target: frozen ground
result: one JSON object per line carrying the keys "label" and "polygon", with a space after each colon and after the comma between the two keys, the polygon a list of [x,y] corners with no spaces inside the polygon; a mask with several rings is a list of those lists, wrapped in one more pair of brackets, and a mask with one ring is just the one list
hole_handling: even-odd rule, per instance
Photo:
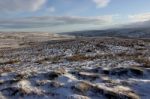
{"label": "frozen ground", "polygon": [[58,41],[54,41],[38,42],[32,46],[28,46],[10,50],[1,50],[0,53],[0,99],[149,99],[150,95],[150,42],[148,41],[132,39],[106,38],[78,38],[78,39]]}

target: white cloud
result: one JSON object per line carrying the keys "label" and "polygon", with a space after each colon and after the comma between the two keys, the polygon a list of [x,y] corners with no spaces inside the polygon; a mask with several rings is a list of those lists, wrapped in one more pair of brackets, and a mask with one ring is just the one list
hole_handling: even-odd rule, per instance
{"label": "white cloud", "polygon": [[70,16],[49,16],[33,17],[29,17],[25,18],[15,19],[0,20],[0,28],[11,29],[29,28],[34,28],[51,27],[62,26],[67,25],[65,26],[70,25],[68,26],[73,25],[96,25],[100,26],[107,25],[111,23],[113,18],[113,15],[105,15],[107,16],[91,17],[86,17]]}
{"label": "white cloud", "polygon": [[133,22],[137,22],[146,21],[150,20],[150,13],[143,13],[143,14],[129,15],[128,18]]}
{"label": "white cloud", "polygon": [[35,11],[41,8],[43,4],[44,5],[46,2],[46,0],[0,0],[0,11],[5,12],[21,11]]}
{"label": "white cloud", "polygon": [[97,7],[102,8],[107,6],[110,2],[110,0],[93,0],[93,2],[95,2],[97,6]]}

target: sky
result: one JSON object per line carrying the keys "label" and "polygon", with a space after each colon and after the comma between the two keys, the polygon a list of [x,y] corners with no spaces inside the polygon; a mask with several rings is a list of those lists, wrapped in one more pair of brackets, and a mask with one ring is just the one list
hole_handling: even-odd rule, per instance
{"label": "sky", "polygon": [[150,0],[0,0],[0,31],[26,31],[33,32],[31,31],[38,32],[50,32],[57,33],[73,31],[88,30],[92,30],[99,29],[97,30],[112,28],[119,27],[126,24],[130,24],[138,22],[142,22],[149,21],[150,19]]}

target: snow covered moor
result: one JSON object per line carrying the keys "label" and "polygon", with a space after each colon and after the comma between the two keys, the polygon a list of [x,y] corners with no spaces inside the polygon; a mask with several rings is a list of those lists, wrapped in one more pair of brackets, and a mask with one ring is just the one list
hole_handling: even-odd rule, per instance
{"label": "snow covered moor", "polygon": [[[0,99],[149,99],[150,95],[150,41],[143,39],[133,39],[102,37],[98,37],[96,38],[79,38],[73,39],[48,41],[29,43],[25,44],[25,43],[20,44],[21,47],[7,49],[3,47],[0,51]],[[22,46],[26,44],[28,46]]]}

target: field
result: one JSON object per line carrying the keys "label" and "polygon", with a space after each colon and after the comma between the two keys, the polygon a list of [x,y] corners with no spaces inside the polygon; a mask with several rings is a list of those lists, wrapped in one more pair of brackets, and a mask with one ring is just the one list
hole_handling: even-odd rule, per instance
{"label": "field", "polygon": [[3,33],[4,36],[1,35],[0,39],[1,43],[0,56],[0,99],[32,99],[34,96],[34,99],[149,99],[150,87],[150,41],[143,39],[132,39],[112,37],[86,37],[74,38],[74,37],[58,35],[52,36],[52,34],[48,36],[45,34],[36,36],[32,34],[28,35],[16,34],[17,36],[13,35],[10,36]]}

